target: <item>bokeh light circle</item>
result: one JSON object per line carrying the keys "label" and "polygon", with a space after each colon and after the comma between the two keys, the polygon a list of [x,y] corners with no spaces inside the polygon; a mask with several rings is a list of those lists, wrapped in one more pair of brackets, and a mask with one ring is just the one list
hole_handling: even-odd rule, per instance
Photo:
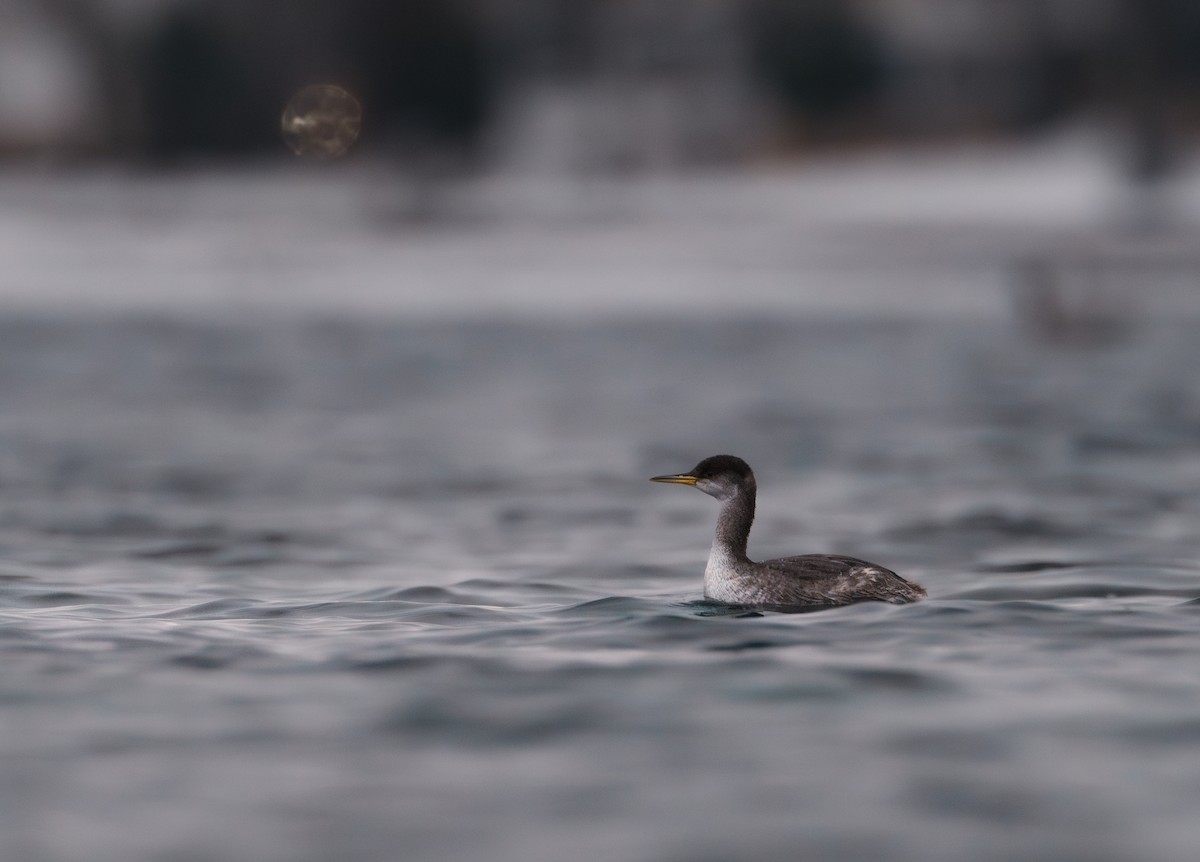
{"label": "bokeh light circle", "polygon": [[321,159],[338,158],[345,155],[358,139],[362,124],[362,107],[355,97],[343,88],[329,84],[318,84],[304,87],[293,95],[285,107],[281,121],[282,136],[287,146],[299,156]]}

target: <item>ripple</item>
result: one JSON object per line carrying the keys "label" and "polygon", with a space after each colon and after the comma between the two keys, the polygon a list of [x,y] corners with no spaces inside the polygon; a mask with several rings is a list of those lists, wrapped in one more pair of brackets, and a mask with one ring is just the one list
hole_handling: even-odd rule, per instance
{"label": "ripple", "polygon": [[362,596],[373,601],[396,601],[425,604],[445,604],[478,605],[488,604],[487,598],[479,594],[469,594],[456,589],[434,586],[418,586],[412,587],[373,591]]}
{"label": "ripple", "polygon": [[1194,594],[1197,588],[1175,588],[1155,587],[1143,584],[1127,584],[1107,582],[1065,582],[1042,584],[1025,581],[1018,585],[991,585],[960,590],[949,598],[982,601],[1036,601],[1040,602],[1069,599],[1090,598],[1108,599],[1158,597],[1186,597]]}
{"label": "ripple", "polygon": [[26,603],[32,605],[44,606],[75,605],[91,603],[95,603],[95,597],[89,594],[69,591],[51,591],[49,592],[35,592],[27,593],[22,597]]}
{"label": "ripple", "polygon": [[1000,762],[1011,756],[1016,743],[998,728],[982,730],[940,727],[934,730],[924,730],[898,734],[889,741],[889,747],[899,752],[924,758],[943,759],[954,763],[975,762]]}
{"label": "ripple", "polygon": [[1116,728],[1113,734],[1117,738],[1143,747],[1172,749],[1180,745],[1194,746],[1200,743],[1200,719],[1193,716],[1179,718],[1153,721],[1137,721],[1128,726]]}
{"label": "ripple", "polygon": [[215,599],[154,615],[158,619],[221,619],[253,617],[261,614],[260,603],[245,599]]}
{"label": "ripple", "polygon": [[268,653],[262,649],[242,644],[213,644],[204,646],[197,650],[172,656],[168,661],[171,665],[201,670],[214,671],[266,657]]}
{"label": "ripple", "polygon": [[893,691],[913,694],[920,693],[942,693],[952,691],[956,688],[946,676],[912,669],[889,667],[851,667],[841,668],[838,672],[858,686],[870,691]]}
{"label": "ripple", "polygon": [[223,547],[220,542],[209,540],[185,539],[169,539],[134,547],[129,552],[131,556],[149,559],[162,559],[208,557],[220,551]]}
{"label": "ripple", "polygon": [[330,664],[333,668],[368,673],[403,673],[428,670],[445,665],[447,661],[445,657],[434,655],[414,655],[409,652],[374,656],[338,658]]}
{"label": "ripple", "polygon": [[397,614],[397,618],[409,622],[417,622],[427,625],[462,627],[468,625],[474,627],[500,623],[511,619],[511,616],[498,609],[466,605],[431,605],[408,608]]}
{"label": "ripple", "polygon": [[624,616],[635,616],[639,612],[653,606],[651,602],[636,597],[622,596],[610,596],[577,603],[561,609],[556,613],[566,616],[591,617]]}
{"label": "ripple", "polygon": [[107,613],[114,607],[127,606],[135,603],[136,599],[130,596],[122,595],[109,591],[90,590],[86,591],[52,588],[39,588],[32,586],[35,582],[21,581],[22,588],[0,590],[0,604],[14,607],[79,609],[85,607],[95,608],[102,613]]}
{"label": "ripple", "polygon": [[739,652],[765,650],[792,645],[792,642],[782,639],[760,639],[748,639],[707,646],[707,650],[718,652]]}
{"label": "ripple", "polygon": [[970,535],[998,537],[1011,540],[1046,539],[1075,539],[1087,534],[1085,529],[1047,515],[1017,515],[1001,511],[982,510],[964,513],[942,520],[925,520],[891,527],[887,532],[890,537],[905,541],[939,541],[949,534],[954,534],[959,538]]}
{"label": "ripple", "polygon": [[1029,560],[1010,563],[984,565],[977,568],[978,572],[1001,574],[1029,574],[1068,569],[1078,569],[1098,565],[1094,563],[1076,561],[1036,560]]}
{"label": "ripple", "polygon": [[510,593],[514,591],[537,594],[550,595],[562,595],[577,594],[578,589],[560,583],[545,581],[524,581],[516,582],[504,580],[483,578],[473,578],[455,584],[456,588],[480,591],[485,591],[489,593]]}

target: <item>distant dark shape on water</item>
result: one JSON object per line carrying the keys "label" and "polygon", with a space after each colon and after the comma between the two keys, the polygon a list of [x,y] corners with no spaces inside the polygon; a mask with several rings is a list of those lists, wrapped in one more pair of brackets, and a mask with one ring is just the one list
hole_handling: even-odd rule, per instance
{"label": "distant dark shape on water", "polygon": [[748,463],[734,456],[720,455],[705,459],[688,473],[656,476],[651,481],[692,486],[717,499],[722,505],[705,573],[704,590],[706,598],[732,605],[775,610],[792,610],[845,605],[865,601],[879,601],[900,604],[916,601],[926,596],[925,589],[880,566],[850,556],[819,554],[800,555],[759,562],[751,561],[746,554],[748,538],[755,514],[756,480]]}

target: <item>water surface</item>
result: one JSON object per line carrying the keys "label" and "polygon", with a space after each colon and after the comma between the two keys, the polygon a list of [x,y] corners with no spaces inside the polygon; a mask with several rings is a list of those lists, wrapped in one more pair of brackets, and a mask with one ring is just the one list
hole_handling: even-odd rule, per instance
{"label": "water surface", "polygon": [[[1147,323],[1131,341],[1085,351],[1038,346],[1001,321],[775,320],[559,324],[143,319],[62,314],[0,317],[0,813],[0,857],[27,860],[509,860],[936,859],[1177,860],[1195,853],[1200,788],[1200,398],[1192,372],[1200,358],[1192,321]],[[699,587],[716,506],[700,493],[646,482],[724,450],[747,458],[759,473],[760,513],[750,548],[759,557],[814,551],[856,553],[924,583],[931,599],[915,606],[862,605],[812,614],[740,613],[703,603]]]}

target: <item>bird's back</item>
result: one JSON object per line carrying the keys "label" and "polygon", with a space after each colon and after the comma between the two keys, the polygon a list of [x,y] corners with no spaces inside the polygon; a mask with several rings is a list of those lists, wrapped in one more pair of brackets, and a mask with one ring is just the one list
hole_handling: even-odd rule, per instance
{"label": "bird's back", "polygon": [[893,571],[857,558],[842,555],[808,554],[770,560],[760,563],[747,561],[737,567],[738,600],[733,603],[767,607],[835,606],[864,601],[880,601],[899,604],[917,601],[927,595],[923,588],[904,579]]}

